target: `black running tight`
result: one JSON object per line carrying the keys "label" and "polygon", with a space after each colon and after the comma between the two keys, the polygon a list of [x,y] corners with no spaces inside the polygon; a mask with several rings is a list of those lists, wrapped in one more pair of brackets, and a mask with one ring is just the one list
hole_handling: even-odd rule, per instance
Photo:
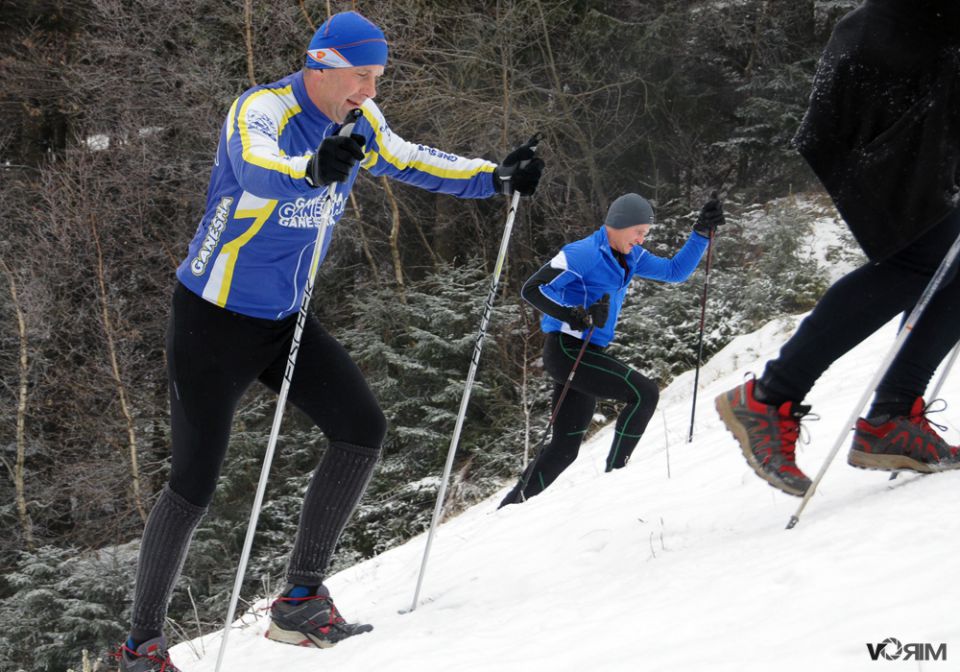
{"label": "black running tight", "polygon": [[[612,399],[627,403],[617,418],[613,441],[606,462],[607,471],[625,466],[653,414],[659,399],[657,384],[613,357],[604,353],[603,348],[588,345],[555,421],[550,442],[531,466],[532,472],[524,492],[525,499],[536,495],[552,483],[566,467],[576,459],[581,442],[593,416],[597,398]],[[549,333],[546,337],[543,360],[546,370],[556,382],[554,389],[551,408],[555,408],[565,381],[583,345],[581,340],[565,334]]]}
{"label": "black running tight", "polygon": [[[219,308],[179,285],[174,294],[172,315],[167,335],[167,350],[171,403],[172,447],[171,490],[195,506],[207,506],[212,498],[226,452],[235,408],[247,388],[257,380],[278,393],[282,382],[297,315],[278,321],[248,317]],[[386,421],[360,370],[337,340],[327,333],[313,315],[308,313],[289,393],[288,402],[308,415],[329,440],[378,449],[386,432]]]}
{"label": "black running tight", "polygon": [[[227,448],[234,412],[245,391],[256,379],[278,392],[283,379],[297,316],[279,321],[251,318],[219,308],[177,285],[167,337],[167,355],[170,386],[172,441],[172,465],[169,483],[151,511],[142,540],[131,619],[131,637],[138,643],[160,635],[170,597],[184,562],[194,530],[211,502]],[[307,316],[288,398],[291,404],[306,413],[328,438],[330,443],[308,487],[286,579],[292,584],[320,585],[338,539],[371,478],[386,429],[385,418],[360,371],[340,344],[321,327],[316,317]]]}

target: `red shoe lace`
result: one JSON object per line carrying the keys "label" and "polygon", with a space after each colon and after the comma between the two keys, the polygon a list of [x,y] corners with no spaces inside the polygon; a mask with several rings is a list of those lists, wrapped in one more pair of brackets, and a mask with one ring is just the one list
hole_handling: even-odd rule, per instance
{"label": "red shoe lace", "polygon": [[818,417],[810,413],[810,407],[797,404],[792,404],[789,409],[789,415],[781,417],[779,421],[779,431],[782,438],[781,447],[781,453],[790,461],[795,462],[796,441],[801,437],[804,428],[801,423],[801,419],[806,418],[814,420]]}
{"label": "red shoe lace", "polygon": [[110,656],[118,660],[122,660],[125,652],[135,658],[145,658],[154,663],[160,663],[159,672],[163,672],[167,670],[173,671],[178,669],[173,664],[168,652],[164,652],[163,658],[149,654],[140,654],[123,643],[116,652],[112,652]]}
{"label": "red shoe lace", "polygon": [[791,404],[788,415],[782,416],[778,423],[778,427],[781,438],[780,453],[786,463],[781,466],[781,470],[786,470],[798,476],[804,476],[796,465],[796,441],[802,437],[805,442],[809,440],[804,427],[801,423],[801,419],[807,418],[811,420],[820,419],[816,415],[810,413],[810,407],[798,404]]}
{"label": "red shoe lace", "polygon": [[781,420],[779,424],[780,433],[783,440],[781,447],[781,453],[791,461],[795,461],[795,444],[799,436],[800,428],[800,424],[798,420],[792,417]]}
{"label": "red shoe lace", "polygon": [[331,611],[330,624],[339,624],[346,623],[346,620],[342,617],[331,599],[327,598],[329,602]]}

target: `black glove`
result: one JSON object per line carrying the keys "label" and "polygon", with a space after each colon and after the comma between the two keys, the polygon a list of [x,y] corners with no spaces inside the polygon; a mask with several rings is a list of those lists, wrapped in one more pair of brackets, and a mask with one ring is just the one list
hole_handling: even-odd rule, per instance
{"label": "black glove", "polygon": [[349,136],[343,136],[335,135],[324,138],[316,152],[310,159],[307,165],[305,179],[310,186],[315,188],[328,185],[334,182],[342,182],[348,178],[356,162],[364,158],[363,146],[365,142],[365,137],[357,133]]}
{"label": "black glove", "polygon": [[570,309],[566,321],[574,330],[581,331],[585,331],[592,326],[592,319],[588,311],[581,306],[575,306]]}
{"label": "black glove", "polygon": [[604,294],[602,298],[588,308],[588,312],[595,327],[599,329],[603,328],[609,316],[609,294]]}
{"label": "black glove", "polygon": [[524,196],[532,195],[538,186],[545,165],[542,159],[535,157],[535,148],[540,138],[538,133],[526,143],[510,152],[502,162],[495,170],[493,175],[495,187],[500,193],[510,196],[515,191]]}
{"label": "black glove", "polygon": [[725,218],[717,192],[713,192],[709,201],[706,202],[702,208],[692,230],[708,238],[720,226],[725,225]]}
{"label": "black glove", "polygon": [[574,329],[580,331],[584,331],[592,327],[603,328],[608,318],[609,312],[609,294],[605,294],[602,298],[587,308],[580,306],[576,306],[570,309],[566,322]]}

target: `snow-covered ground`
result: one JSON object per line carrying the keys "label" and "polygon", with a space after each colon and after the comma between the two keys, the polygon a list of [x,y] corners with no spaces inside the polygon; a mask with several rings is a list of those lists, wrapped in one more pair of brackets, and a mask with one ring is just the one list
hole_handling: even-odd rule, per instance
{"label": "snow-covered ground", "polygon": [[[264,639],[267,619],[263,602],[231,633],[224,671],[440,672],[631,670],[678,672],[960,670],[960,472],[927,476],[905,474],[890,482],[884,473],[856,470],[845,465],[845,445],[795,529],[784,529],[800,500],[774,490],[750,472],[732,437],[722,427],[713,407],[713,396],[739,383],[746,371],[758,371],[793,329],[798,319],[786,317],[732,343],[702,368],[695,438],[687,444],[693,373],[683,375],[664,391],[659,409],[627,468],[613,474],[602,473],[613,427],[605,428],[583,447],[579,460],[546,492],[522,505],[495,510],[502,493],[441,526],[436,537],[419,608],[408,614],[424,544],[424,536],[333,576],[328,583],[347,618],[375,623],[376,629],[325,651],[292,647]],[[826,372],[809,399],[821,420],[809,423],[810,443],[799,448],[799,463],[811,476],[817,471],[895,333],[893,322]],[[947,660],[872,660],[868,647],[891,637],[904,644],[946,645]],[[220,633],[173,648],[173,661],[187,672],[213,671]],[[940,394],[955,405],[933,419],[950,426],[945,437],[960,442],[960,375],[959,371]]]}

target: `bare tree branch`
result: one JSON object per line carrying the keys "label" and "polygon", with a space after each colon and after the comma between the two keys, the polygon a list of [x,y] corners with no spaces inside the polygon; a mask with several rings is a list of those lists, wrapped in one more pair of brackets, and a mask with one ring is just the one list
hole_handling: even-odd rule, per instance
{"label": "bare tree branch", "polygon": [[247,74],[251,86],[257,86],[256,76],[255,78],[254,57],[252,26],[252,0],[244,0],[244,31],[245,38],[247,61]]}
{"label": "bare tree branch", "polygon": [[19,339],[19,382],[16,424],[16,462],[13,472],[18,514],[28,549],[34,549],[33,526],[27,507],[25,495],[25,460],[26,450],[25,429],[28,389],[28,344],[25,318],[17,292],[16,282],[13,274],[3,259],[0,259],[0,266],[8,280],[13,305],[17,320]]}
{"label": "bare tree branch", "polygon": [[[382,176],[381,180],[385,193],[387,199],[390,205],[392,216],[392,225],[390,235],[390,246],[394,265],[395,277],[398,287],[402,290],[404,286],[404,282],[401,259],[398,245],[400,225],[400,217],[398,205],[389,181],[386,176]],[[401,292],[401,299],[404,300],[404,296]]]}
{"label": "bare tree branch", "polygon": [[122,412],[126,421],[131,475],[134,503],[144,523],[147,517],[141,493],[139,464],[134,421],[127,400],[126,390],[121,377],[117,356],[112,324],[109,312],[103,257],[103,253],[95,218],[91,216],[90,224],[97,255],[97,274],[104,332],[107,344],[112,372],[117,391]]}

